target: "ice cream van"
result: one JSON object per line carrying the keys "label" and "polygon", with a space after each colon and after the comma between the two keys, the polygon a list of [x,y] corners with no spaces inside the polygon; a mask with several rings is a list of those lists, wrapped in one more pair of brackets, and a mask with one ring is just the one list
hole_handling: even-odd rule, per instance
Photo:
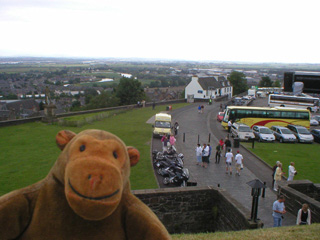
{"label": "ice cream van", "polygon": [[171,133],[171,115],[166,113],[159,113],[155,115],[155,121],[153,127],[153,137],[161,137],[165,134],[170,135]]}

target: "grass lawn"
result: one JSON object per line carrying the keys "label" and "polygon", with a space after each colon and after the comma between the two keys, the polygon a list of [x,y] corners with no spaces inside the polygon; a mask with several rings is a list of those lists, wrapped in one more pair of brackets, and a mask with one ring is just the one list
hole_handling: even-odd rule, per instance
{"label": "grass lawn", "polygon": [[[0,128],[0,144],[1,148],[0,165],[0,171],[1,175],[0,182],[0,196],[10,191],[24,187],[34,183],[45,177],[55,162],[60,152],[55,142],[55,137],[58,132],[67,128],[56,125],[48,125],[38,122]],[[118,136],[129,146],[134,146],[140,151],[141,157],[140,161],[137,166],[133,167],[131,173],[130,177],[132,189],[148,189],[157,188],[156,180],[154,176],[150,159],[150,150],[152,134],[152,129],[151,125],[146,123],[147,120],[159,111],[164,111],[166,106],[157,106],[155,110],[150,107],[131,110],[114,116],[79,127],[68,127],[67,129],[77,133],[86,129],[100,129],[108,131]],[[174,109],[188,105],[184,103],[172,105]]]}
{"label": "grass lawn", "polygon": [[314,240],[319,239],[320,224],[313,224],[309,226],[297,226],[287,227],[273,228],[254,230],[237,231],[223,232],[210,233],[188,234],[178,234],[172,235],[172,240],[221,240],[219,239],[228,240],[263,240],[289,240],[287,239],[294,240],[299,240],[303,239]]}
{"label": "grass lawn", "polygon": [[308,144],[304,144],[298,143],[294,144],[288,143],[263,143],[255,142],[254,149],[252,149],[252,143],[240,143],[254,153],[266,162],[271,166],[275,165],[276,161],[282,162],[283,166],[283,170],[286,174],[287,178],[288,168],[290,162],[295,162],[295,167],[298,173],[294,178],[296,180],[303,179],[307,179],[315,183],[320,183],[319,167],[320,161],[320,146],[318,143]]}

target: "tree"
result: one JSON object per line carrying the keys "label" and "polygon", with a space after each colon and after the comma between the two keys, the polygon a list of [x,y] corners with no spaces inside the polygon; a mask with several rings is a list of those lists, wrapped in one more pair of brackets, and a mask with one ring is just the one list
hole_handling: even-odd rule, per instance
{"label": "tree", "polygon": [[120,105],[128,105],[137,103],[139,101],[143,100],[145,97],[144,91],[139,81],[131,78],[121,78],[118,86],[116,90],[116,95],[119,99],[120,101]]}
{"label": "tree", "polygon": [[276,80],[273,84],[274,87],[281,87],[281,84],[279,80]]}
{"label": "tree", "polygon": [[90,103],[90,101],[93,97],[98,95],[98,93],[95,89],[91,88],[87,88],[89,89],[85,89],[84,93],[85,97],[85,103],[88,104]]}
{"label": "tree", "polygon": [[111,107],[118,106],[119,104],[119,99],[114,95],[116,94],[111,94],[110,92],[104,91],[100,94],[92,98],[90,102],[86,107],[86,109],[93,109]]}
{"label": "tree", "polygon": [[272,87],[272,82],[269,76],[265,76],[263,77],[262,77],[259,83],[259,87]]}
{"label": "tree", "polygon": [[247,81],[245,74],[240,72],[234,71],[229,75],[228,79],[233,87],[233,94],[236,95],[243,92],[247,91],[248,88]]}
{"label": "tree", "polygon": [[5,98],[10,100],[14,99],[18,99],[18,96],[16,94],[10,93],[6,96],[5,97]]}

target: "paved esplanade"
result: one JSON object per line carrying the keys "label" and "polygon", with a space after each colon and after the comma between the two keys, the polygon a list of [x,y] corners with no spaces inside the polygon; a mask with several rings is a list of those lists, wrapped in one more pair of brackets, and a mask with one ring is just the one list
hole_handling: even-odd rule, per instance
{"label": "paved esplanade", "polygon": [[[213,102],[212,106],[204,103],[204,113],[198,113],[197,107],[200,106],[198,102],[184,108],[172,111],[173,121],[179,122],[179,130],[176,145],[178,152],[182,152],[185,157],[185,167],[189,169],[190,173],[190,181],[196,181],[198,186],[204,186],[211,185],[217,187],[220,183],[220,187],[225,189],[240,203],[251,212],[252,197],[251,196],[251,188],[246,183],[255,179],[259,179],[263,182],[268,180],[267,185],[270,186],[272,170],[266,166],[257,159],[251,154],[247,152],[241,147],[239,149],[244,158],[244,168],[241,172],[241,176],[236,176],[235,163],[232,163],[233,175],[225,174],[225,157],[221,157],[220,164],[215,164],[215,148],[218,143],[218,139],[225,138],[228,132],[224,130],[216,120],[216,115],[219,110],[220,103]],[[272,207],[273,203],[276,199],[276,194],[270,188],[266,188],[266,198],[259,197],[259,202],[258,217],[265,223],[264,227],[273,227]],[[209,141],[209,133],[211,133],[210,144],[212,147],[212,152],[208,168],[204,168],[200,166],[196,165],[195,147],[198,142],[198,134],[201,146]],[[295,217],[287,212],[284,216],[283,225],[295,225]],[[234,156],[238,149],[233,147]],[[183,133],[185,133],[185,142],[183,142]],[[250,168],[251,165],[254,169]]]}

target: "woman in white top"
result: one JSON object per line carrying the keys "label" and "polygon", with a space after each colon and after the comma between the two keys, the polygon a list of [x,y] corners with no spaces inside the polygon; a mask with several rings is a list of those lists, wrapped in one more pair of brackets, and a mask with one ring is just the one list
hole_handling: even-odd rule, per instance
{"label": "woman in white top", "polygon": [[202,148],[199,143],[198,145],[197,143],[197,146],[195,150],[196,150],[196,155],[197,161],[196,165],[200,165],[202,162]]}
{"label": "woman in white top", "polygon": [[298,212],[296,224],[299,225],[310,225],[311,223],[311,212],[308,206],[308,204],[303,204],[301,209]]}

